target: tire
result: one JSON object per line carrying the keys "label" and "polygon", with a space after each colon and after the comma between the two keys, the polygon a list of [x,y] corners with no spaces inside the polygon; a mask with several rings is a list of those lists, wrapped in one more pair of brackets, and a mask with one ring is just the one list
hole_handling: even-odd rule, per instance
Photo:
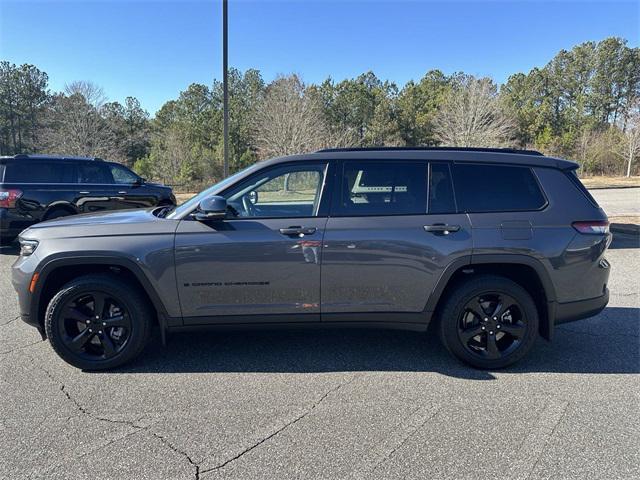
{"label": "tire", "polygon": [[154,313],[147,300],[137,286],[109,274],[96,274],[79,277],[69,282],[51,299],[45,314],[45,330],[50,343],[58,355],[68,363],[82,370],[107,370],[123,365],[132,360],[140,354],[149,340]]}
{"label": "tire", "polygon": [[47,221],[50,220],[64,217],[69,216],[75,214],[69,210],[65,208],[55,208],[50,211],[44,216],[43,221]]}
{"label": "tire", "polygon": [[439,318],[439,330],[441,341],[450,353],[465,363],[479,369],[499,369],[515,363],[527,354],[533,346],[537,337],[539,321],[537,309],[531,295],[518,284],[506,278],[493,275],[480,275],[457,285],[455,289],[446,299]]}

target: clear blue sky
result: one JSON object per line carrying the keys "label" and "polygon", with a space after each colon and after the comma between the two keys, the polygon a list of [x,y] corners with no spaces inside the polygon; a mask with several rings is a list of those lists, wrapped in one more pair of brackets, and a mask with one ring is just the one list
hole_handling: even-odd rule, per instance
{"label": "clear blue sky", "polygon": [[[517,1],[330,1],[312,0],[268,1],[230,0],[230,64],[240,69],[258,68],[267,82],[280,73],[298,72],[306,82],[318,82],[329,76],[339,80],[372,70],[381,78],[404,84],[407,80],[421,78],[427,70],[438,68],[449,74],[456,71],[489,76],[502,83],[512,73],[544,65],[559,50],[587,40],[597,41],[609,36],[622,36],[633,46],[639,46],[640,28],[640,1]],[[0,0],[0,58],[19,64],[32,63],[49,74],[51,88],[58,91],[73,80],[90,80],[102,86],[110,100],[122,100],[129,95],[137,97],[151,114],[193,82],[211,84],[214,78],[221,78],[221,0],[182,1],[118,0],[106,1]]]}

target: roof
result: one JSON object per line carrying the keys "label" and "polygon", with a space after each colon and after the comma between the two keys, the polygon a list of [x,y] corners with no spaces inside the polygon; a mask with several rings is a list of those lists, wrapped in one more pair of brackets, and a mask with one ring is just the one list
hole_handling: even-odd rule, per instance
{"label": "roof", "polygon": [[9,159],[26,160],[69,160],[73,161],[77,160],[88,161],[104,161],[100,158],[96,157],[68,156],[64,155],[33,154],[18,154],[13,156],[1,156],[0,161]]}
{"label": "roof", "polygon": [[346,148],[329,148],[318,150],[318,152],[341,152],[364,151],[454,151],[459,152],[464,151],[490,153],[506,153],[545,156],[540,152],[535,150],[498,148],[466,147],[350,147]]}
{"label": "roof", "polygon": [[447,161],[465,163],[487,163],[521,165],[555,168],[566,170],[572,170],[578,168],[578,164],[568,160],[545,156],[539,152],[527,150],[501,149],[466,148],[432,147],[425,148],[417,147],[377,147],[375,148],[349,148],[327,149],[301,155],[295,155],[275,158],[261,162],[262,165],[269,164],[274,164],[291,161],[306,161],[336,159],[376,160],[420,160]]}

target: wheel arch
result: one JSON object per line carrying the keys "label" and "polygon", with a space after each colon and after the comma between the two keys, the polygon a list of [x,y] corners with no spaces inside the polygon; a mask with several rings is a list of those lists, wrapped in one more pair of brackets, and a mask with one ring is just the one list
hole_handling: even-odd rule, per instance
{"label": "wheel arch", "polygon": [[436,318],[446,298],[459,282],[478,274],[493,274],[503,276],[516,282],[531,294],[537,307],[540,319],[539,332],[542,337],[548,340],[553,338],[556,297],[555,289],[549,275],[544,266],[540,261],[530,256],[514,254],[481,254],[466,257],[456,260],[445,269],[427,303],[425,310],[432,313]]}
{"label": "wheel arch", "polygon": [[108,273],[119,275],[138,286],[149,302],[150,306],[155,310],[159,322],[163,324],[162,319],[167,317],[166,309],[159,296],[140,267],[133,261],[126,258],[114,256],[96,255],[97,256],[59,257],[48,261],[38,272],[38,280],[31,299],[30,312],[31,318],[36,318],[39,324],[43,324],[45,312],[49,301],[62,285],[73,279],[86,274],[99,273]]}
{"label": "wheel arch", "polygon": [[42,216],[42,220],[47,220],[47,217],[54,211],[59,210],[63,210],[67,211],[72,215],[78,214],[79,210],[71,203],[64,201],[58,201],[52,203],[47,206]]}

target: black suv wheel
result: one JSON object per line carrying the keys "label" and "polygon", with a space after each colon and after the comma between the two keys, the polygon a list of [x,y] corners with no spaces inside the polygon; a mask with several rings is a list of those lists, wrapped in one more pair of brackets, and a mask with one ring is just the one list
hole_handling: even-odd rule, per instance
{"label": "black suv wheel", "polygon": [[440,315],[440,332],[443,343],[450,352],[464,362],[476,368],[489,369],[502,368],[518,361],[532,348],[538,333],[538,313],[533,299],[520,285],[506,278],[492,275],[481,275],[459,284],[456,289],[447,299]]}
{"label": "black suv wheel", "polygon": [[89,370],[97,370],[110,369],[121,365],[131,360],[141,353],[150,335],[152,312],[146,299],[135,286],[109,275],[89,275],[75,279],[67,284],[53,297],[48,306],[45,318],[45,327],[48,339],[55,350],[64,360],[80,369]]}

